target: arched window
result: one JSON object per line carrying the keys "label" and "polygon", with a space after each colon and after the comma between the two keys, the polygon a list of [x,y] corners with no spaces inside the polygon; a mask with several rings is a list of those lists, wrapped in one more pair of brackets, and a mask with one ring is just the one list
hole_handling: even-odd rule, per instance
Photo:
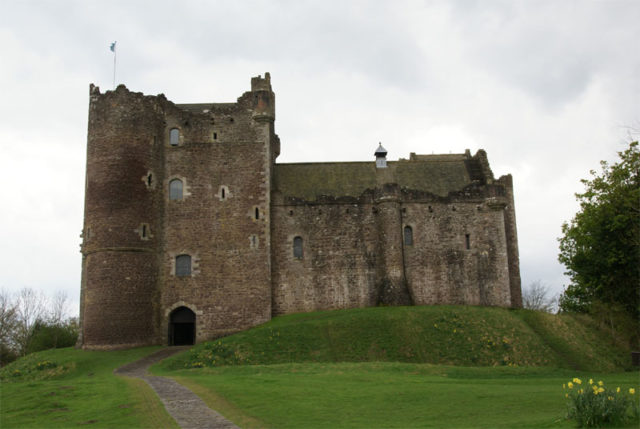
{"label": "arched window", "polygon": [[170,145],[173,146],[178,146],[179,144],[180,131],[176,128],[172,128],[170,131]]}
{"label": "arched window", "polygon": [[169,199],[172,200],[181,200],[183,197],[183,184],[182,180],[178,179],[174,179],[169,182]]}
{"label": "arched window", "polygon": [[294,258],[299,259],[303,258],[303,239],[299,236],[298,236],[294,238],[293,243],[293,254]]}
{"label": "arched window", "polygon": [[182,254],[177,256],[175,262],[175,275],[179,277],[190,276],[191,274],[191,255]]}
{"label": "arched window", "polygon": [[413,245],[413,237],[412,228],[409,226],[405,226],[404,229],[404,244],[408,246]]}

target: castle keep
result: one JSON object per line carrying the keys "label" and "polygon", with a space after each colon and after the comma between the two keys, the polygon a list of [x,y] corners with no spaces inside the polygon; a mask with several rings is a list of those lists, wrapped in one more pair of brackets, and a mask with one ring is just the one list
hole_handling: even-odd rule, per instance
{"label": "castle keep", "polygon": [[281,144],[274,130],[275,100],[268,74],[251,79],[251,88],[234,103],[174,104],[162,95],[150,96],[128,91],[123,85],[103,94],[93,84],[90,89],[85,206],[82,249],[81,324],[80,346],[87,348],[112,348],[154,344],[192,344],[245,329],[286,313],[383,305],[464,304],[521,307],[521,296],[517,239],[511,175],[494,179],[485,152],[442,155],[415,155],[387,163],[385,150],[380,144],[369,162],[276,164]]}

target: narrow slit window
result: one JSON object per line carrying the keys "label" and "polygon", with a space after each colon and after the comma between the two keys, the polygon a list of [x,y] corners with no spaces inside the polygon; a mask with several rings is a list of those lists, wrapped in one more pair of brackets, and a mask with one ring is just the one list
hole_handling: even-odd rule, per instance
{"label": "narrow slit window", "polygon": [[255,210],[255,219],[258,220],[260,219],[260,215],[259,208],[256,207]]}
{"label": "narrow slit window", "polygon": [[172,200],[181,200],[183,197],[183,184],[182,180],[178,179],[174,179],[169,182],[169,199]]}
{"label": "narrow slit window", "polygon": [[298,236],[294,238],[293,243],[293,254],[294,258],[298,259],[302,259],[303,255],[303,238]]}
{"label": "narrow slit window", "polygon": [[215,131],[213,134],[213,139],[216,140],[217,140],[217,134]]}
{"label": "narrow slit window", "polygon": [[225,191],[225,190],[223,187],[221,190],[221,198],[224,199],[226,198]]}
{"label": "narrow slit window", "polygon": [[173,127],[170,131],[170,145],[173,146],[178,146],[179,144],[180,133],[179,129]]}
{"label": "narrow slit window", "polygon": [[470,248],[470,234],[465,234],[465,245],[467,250],[471,249]]}
{"label": "narrow slit window", "polygon": [[147,185],[150,187],[153,183],[153,176],[150,172],[147,177]]}
{"label": "narrow slit window", "polygon": [[413,244],[413,234],[411,226],[405,226],[404,229],[404,244],[408,246],[414,245]]}
{"label": "narrow slit window", "polygon": [[148,225],[144,224],[142,226],[142,238],[147,238],[147,226]]}
{"label": "narrow slit window", "polygon": [[175,275],[179,277],[191,276],[191,255],[182,254],[177,256],[175,260]]}

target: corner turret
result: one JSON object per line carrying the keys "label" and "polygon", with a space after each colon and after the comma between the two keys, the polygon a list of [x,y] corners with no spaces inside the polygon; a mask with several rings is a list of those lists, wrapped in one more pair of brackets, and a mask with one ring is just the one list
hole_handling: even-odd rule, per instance
{"label": "corner turret", "polygon": [[271,88],[270,75],[267,71],[263,79],[260,75],[251,79],[251,90],[253,97],[253,119],[257,121],[266,121],[273,122],[275,119],[275,96]]}

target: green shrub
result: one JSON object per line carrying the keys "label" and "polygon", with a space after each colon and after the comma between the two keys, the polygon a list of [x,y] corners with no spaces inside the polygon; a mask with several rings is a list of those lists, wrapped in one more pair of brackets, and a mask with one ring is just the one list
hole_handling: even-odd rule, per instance
{"label": "green shrub", "polygon": [[588,385],[582,385],[582,379],[575,378],[562,387],[568,392],[564,395],[568,400],[568,409],[567,418],[575,420],[579,427],[589,427],[618,426],[630,420],[638,420],[638,404],[635,396],[635,389],[631,388],[625,393],[619,386],[615,389],[606,387],[601,380],[596,383],[590,378]]}
{"label": "green shrub", "polygon": [[50,322],[37,321],[33,328],[33,332],[27,346],[27,354],[33,353],[39,351],[56,348],[64,348],[74,346],[77,340],[78,334],[78,329],[75,323],[71,322],[49,323]]}

